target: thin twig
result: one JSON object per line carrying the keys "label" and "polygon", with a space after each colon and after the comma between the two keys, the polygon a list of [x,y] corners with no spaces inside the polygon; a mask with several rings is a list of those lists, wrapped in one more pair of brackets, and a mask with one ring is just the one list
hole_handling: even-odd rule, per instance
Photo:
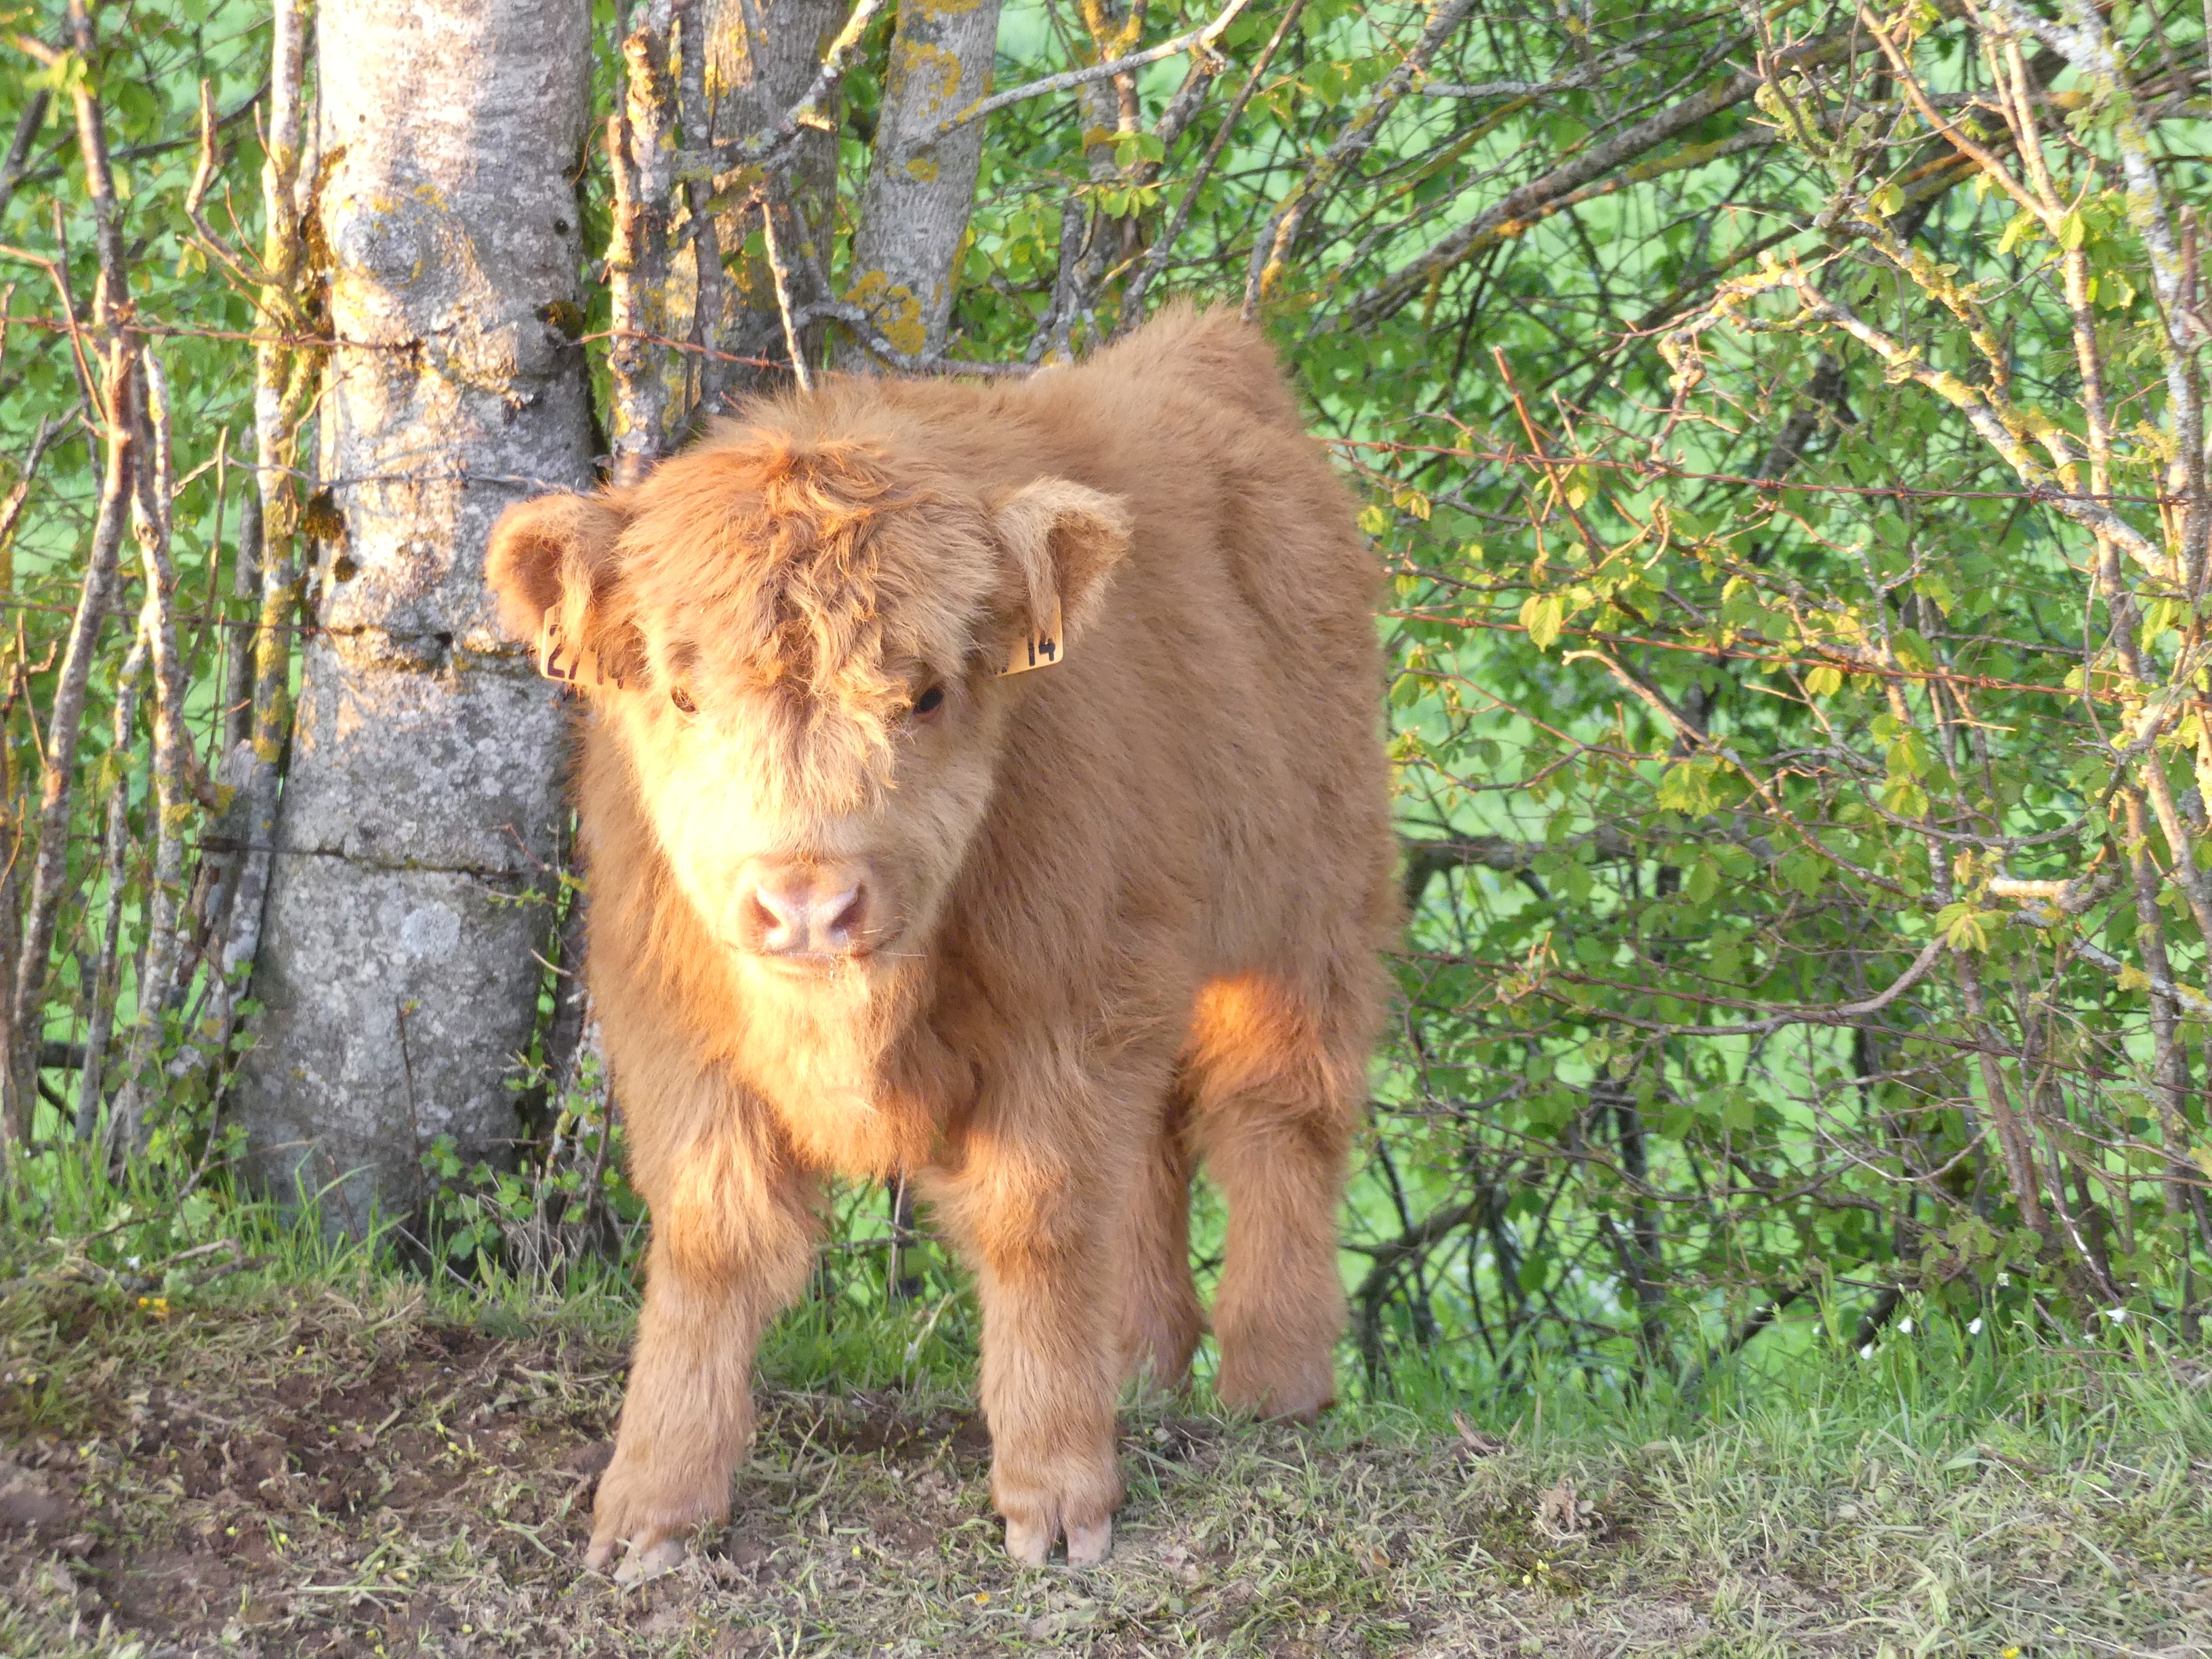
{"label": "thin twig", "polygon": [[812,381],[792,304],[790,271],[778,244],[773,204],[763,199],[760,206],[765,259],[769,270],[794,379],[801,392],[811,392]]}
{"label": "thin twig", "polygon": [[1057,73],[976,100],[910,141],[906,148],[909,156],[929,148],[956,130],[1029,99],[1073,90],[1079,87],[1115,77],[1135,69],[1189,52],[1206,52],[1249,3],[1251,0],[1230,0],[1230,3],[1209,23],[1151,47],[1105,62]]}

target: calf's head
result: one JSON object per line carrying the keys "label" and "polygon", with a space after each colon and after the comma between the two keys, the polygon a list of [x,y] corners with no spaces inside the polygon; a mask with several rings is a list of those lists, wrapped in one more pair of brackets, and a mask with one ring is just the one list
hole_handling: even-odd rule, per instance
{"label": "calf's head", "polygon": [[759,970],[788,975],[861,973],[921,953],[989,804],[1019,669],[1077,649],[1129,538],[1127,514],[1119,500],[1051,477],[1009,490],[980,492],[927,462],[859,442],[799,441],[747,429],[686,452],[629,490],[544,497],[508,508],[494,530],[487,569],[507,631],[538,646],[542,669],[582,686],[628,757],[637,794],[676,878],[715,939]]}

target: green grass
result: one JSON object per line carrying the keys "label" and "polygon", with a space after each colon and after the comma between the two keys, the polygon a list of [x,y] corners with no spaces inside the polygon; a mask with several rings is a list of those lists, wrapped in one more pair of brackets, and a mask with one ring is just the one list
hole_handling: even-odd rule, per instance
{"label": "green grass", "polygon": [[603,1269],[560,1295],[510,1279],[483,1287],[403,1273],[375,1249],[326,1246],[314,1225],[222,1199],[185,1207],[149,1176],[123,1189],[82,1169],[11,1200],[0,1259],[0,1653],[113,1658],[166,1653],[781,1656],[799,1654],[1368,1655],[2190,1655],[2212,1652],[2212,1372],[2136,1322],[2087,1333],[1971,1331],[1942,1321],[1892,1331],[1871,1358],[1835,1350],[1814,1320],[1778,1328],[1718,1373],[1698,1402],[1593,1395],[1576,1372],[1542,1373],[1514,1395],[1437,1373],[1400,1375],[1395,1397],[1352,1401],[1310,1431],[1224,1419],[1205,1397],[1133,1405],[1123,1426],[1131,1490],[1112,1564],[1093,1572],[1018,1570],[1001,1555],[983,1484],[987,1441],[972,1408],[973,1315],[957,1293],[884,1310],[810,1302],[776,1327],[762,1357],[763,1432],[729,1527],[666,1578],[627,1591],[577,1568],[594,1474],[617,1407],[632,1293],[625,1276]]}

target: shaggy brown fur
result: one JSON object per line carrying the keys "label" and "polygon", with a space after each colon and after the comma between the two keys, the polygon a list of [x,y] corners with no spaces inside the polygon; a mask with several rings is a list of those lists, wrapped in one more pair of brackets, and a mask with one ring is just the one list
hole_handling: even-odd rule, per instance
{"label": "shaggy brown fur", "polygon": [[[1018,1559],[1103,1559],[1122,1489],[1113,1449],[1116,1394],[1132,1372],[1179,1384],[1202,1328],[1186,1243],[1189,1180],[1202,1162],[1225,1193],[1231,1222],[1213,1321],[1224,1401],[1275,1415],[1310,1416],[1328,1402],[1343,1310],[1334,1227],[1382,997],[1377,953],[1395,919],[1371,605],[1378,574],[1261,337],[1227,315],[1173,313],[1080,367],[1006,385],[850,380],[754,407],[628,490],[524,503],[500,521],[489,562],[506,627],[594,675],[578,799],[592,884],[588,972],[653,1227],[644,1310],[616,1455],[599,1486],[592,1563],[632,1545],[631,1569],[673,1559],[686,1528],[722,1516],[752,1428],[748,1371],[762,1324],[799,1292],[811,1265],[818,1174],[908,1175],[976,1275],[984,1320],[981,1397],[994,1443],[994,1494]],[[1029,636],[1064,630],[1065,660],[1009,677],[999,672]]]}

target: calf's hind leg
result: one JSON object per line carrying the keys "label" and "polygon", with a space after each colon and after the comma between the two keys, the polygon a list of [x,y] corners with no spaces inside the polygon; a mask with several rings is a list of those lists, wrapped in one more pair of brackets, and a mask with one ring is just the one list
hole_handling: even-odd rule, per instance
{"label": "calf's hind leg", "polygon": [[1193,1087],[1192,1139],[1228,1202],[1228,1230],[1212,1322],[1220,1352],[1216,1389],[1224,1404],[1272,1416],[1310,1419],[1334,1398],[1334,1350],[1346,1321],[1335,1224],[1365,1083],[1366,1033],[1363,1018],[1340,1030],[1287,988],[1259,975],[1214,981],[1200,994],[1185,1063]]}
{"label": "calf's hind leg", "polygon": [[1125,1376],[1145,1378],[1155,1388],[1172,1391],[1182,1387],[1204,1323],[1192,1277],[1188,1216],[1194,1160],[1186,1133],[1188,1097],[1179,1079],[1164,1109],[1149,1154],[1138,1174],[1127,1218],[1127,1288],[1121,1343]]}

